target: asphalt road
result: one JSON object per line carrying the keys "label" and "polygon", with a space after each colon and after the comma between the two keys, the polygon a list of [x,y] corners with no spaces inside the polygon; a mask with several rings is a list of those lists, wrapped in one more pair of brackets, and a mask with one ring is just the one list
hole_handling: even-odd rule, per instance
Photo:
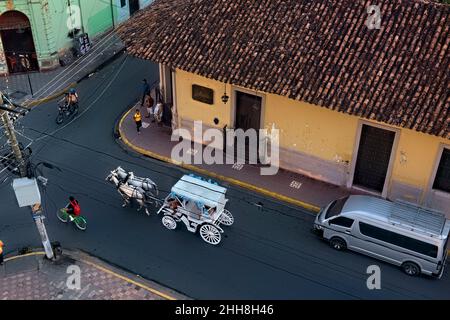
{"label": "asphalt road", "polygon": [[[149,217],[135,208],[121,208],[121,200],[114,187],[104,180],[109,171],[120,165],[140,176],[149,177],[158,183],[164,197],[172,185],[186,172],[180,168],[125,151],[115,140],[113,128],[117,120],[139,95],[141,79],[145,77],[152,83],[158,76],[157,67],[153,64],[130,58],[121,58],[79,85],[81,104],[80,117],[68,126],[55,125],[56,107],[55,102],[40,106],[22,120],[18,128],[35,140],[32,146],[34,161],[47,161],[60,167],[61,171],[44,169],[50,183],[43,194],[43,201],[47,216],[46,224],[50,238],[61,242],[64,247],[81,249],[137,274],[175,289],[196,299],[427,299],[450,298],[450,270],[448,265],[442,280],[425,277],[411,278],[405,275],[396,267],[350,252],[336,252],[310,232],[314,217],[312,213],[264,197],[255,193],[222,183],[229,188],[229,209],[235,216],[235,224],[225,230],[225,236],[220,246],[216,247],[204,243],[199,236],[188,232],[182,225],[175,231],[166,230],[162,225],[159,217],[154,214]],[[39,236],[28,209],[18,209],[10,182],[0,185],[0,237],[7,245],[6,252],[25,246],[40,247]],[[75,195],[80,201],[89,224],[86,232],[77,231],[74,226],[60,223],[55,216],[57,209],[65,205],[69,194]],[[381,267],[381,290],[369,290],[366,285],[367,267],[375,264]],[[255,206],[259,201],[263,204],[262,208]]]}

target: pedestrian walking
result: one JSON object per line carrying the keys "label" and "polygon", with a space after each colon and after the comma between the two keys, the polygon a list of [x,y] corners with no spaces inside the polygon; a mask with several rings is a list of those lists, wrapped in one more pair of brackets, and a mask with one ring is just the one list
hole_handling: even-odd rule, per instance
{"label": "pedestrian walking", "polygon": [[150,87],[146,79],[143,79],[142,82],[142,93],[141,106],[144,106],[146,96],[149,96],[150,94]]}
{"label": "pedestrian walking", "polygon": [[142,126],[142,116],[139,109],[136,109],[136,111],[134,115],[134,121],[135,121],[138,134],[140,134],[140,129]]}
{"label": "pedestrian walking", "polygon": [[0,265],[3,265],[3,250],[4,244],[0,239]]}

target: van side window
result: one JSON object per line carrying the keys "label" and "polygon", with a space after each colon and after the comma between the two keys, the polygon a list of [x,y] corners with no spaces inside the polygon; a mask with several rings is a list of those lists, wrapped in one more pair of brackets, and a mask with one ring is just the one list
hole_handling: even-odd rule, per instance
{"label": "van side window", "polygon": [[351,227],[354,221],[355,220],[345,217],[338,217],[331,220],[329,221],[330,225],[335,225],[344,227],[349,228]]}
{"label": "van side window", "polygon": [[365,223],[359,222],[360,231],[363,235],[386,242],[415,252],[435,258],[437,257],[438,251],[438,247],[434,245],[421,241],[405,236],[401,235],[397,233],[373,226]]}

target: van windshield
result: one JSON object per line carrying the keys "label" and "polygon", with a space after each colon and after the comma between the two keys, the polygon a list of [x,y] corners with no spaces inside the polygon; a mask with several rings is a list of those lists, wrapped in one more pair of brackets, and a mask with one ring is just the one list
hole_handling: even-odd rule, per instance
{"label": "van windshield", "polygon": [[326,213],[325,218],[326,219],[339,215],[341,213],[344,206],[349,197],[345,197],[345,198],[338,199],[332,202],[332,203]]}

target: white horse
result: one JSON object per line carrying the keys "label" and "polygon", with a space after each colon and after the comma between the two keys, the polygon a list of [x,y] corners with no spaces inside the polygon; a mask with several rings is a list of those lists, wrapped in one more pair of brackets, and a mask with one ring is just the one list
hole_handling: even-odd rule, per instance
{"label": "white horse", "polygon": [[[147,208],[146,203],[152,201],[149,201],[149,192],[145,192],[145,190],[141,187],[130,185],[123,181],[118,175],[116,170],[111,172],[107,177],[106,180],[113,183],[116,187],[118,192],[123,198],[124,202],[122,206],[124,207],[130,204],[132,199],[135,199],[139,205],[138,211],[145,207],[145,211],[147,215],[151,215],[150,214]],[[150,199],[155,200],[156,198]]]}
{"label": "white horse", "polygon": [[134,187],[141,188],[144,193],[148,196],[155,198],[159,193],[157,185],[151,179],[147,178],[136,177],[133,172],[128,172],[119,166],[113,171],[111,173],[115,174],[117,178],[119,178],[121,182]]}

